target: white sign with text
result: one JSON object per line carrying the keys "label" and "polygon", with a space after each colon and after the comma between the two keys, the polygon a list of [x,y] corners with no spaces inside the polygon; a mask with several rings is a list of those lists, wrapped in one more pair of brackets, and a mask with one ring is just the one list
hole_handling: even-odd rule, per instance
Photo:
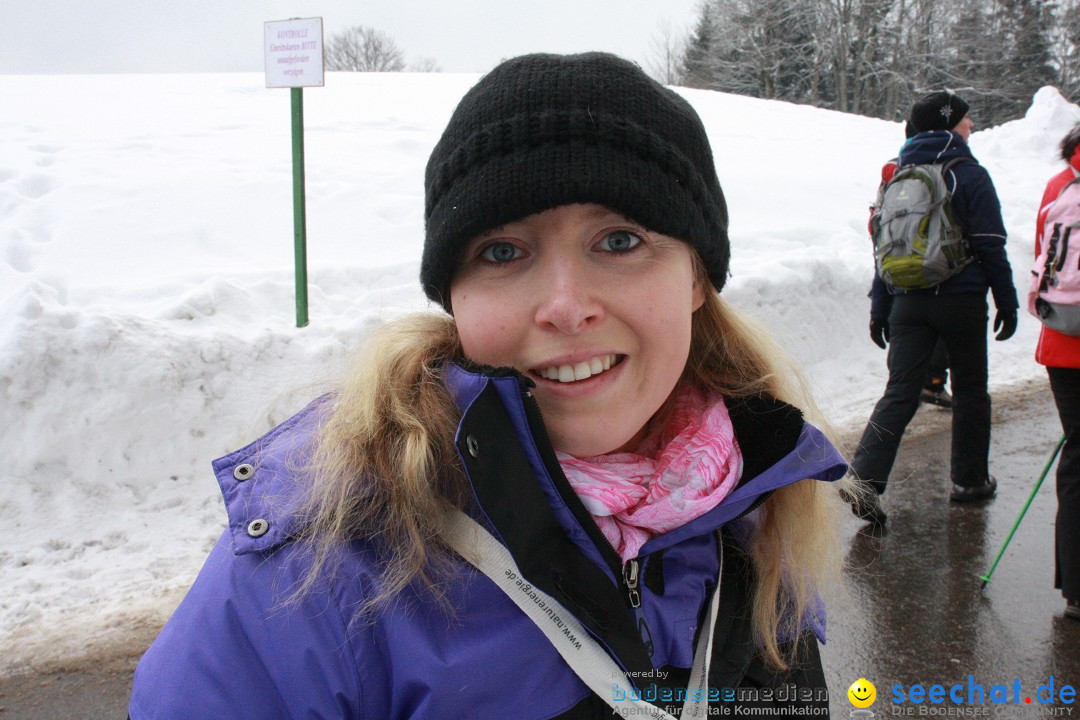
{"label": "white sign with text", "polygon": [[324,59],[322,17],[264,22],[266,88],[284,87],[315,87],[324,85]]}

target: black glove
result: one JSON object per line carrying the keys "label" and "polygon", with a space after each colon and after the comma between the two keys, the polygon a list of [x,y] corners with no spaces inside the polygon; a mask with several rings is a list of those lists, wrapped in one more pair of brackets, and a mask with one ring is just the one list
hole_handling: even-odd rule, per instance
{"label": "black glove", "polygon": [[[871,319],[870,324],[870,336],[873,342],[881,348],[885,350],[889,337],[889,325],[888,320],[881,320]],[[1015,327],[1015,314],[1014,316],[1014,329]]]}
{"label": "black glove", "polygon": [[1011,310],[998,310],[995,317],[993,328],[996,333],[995,339],[998,341],[1003,341],[1012,337],[1016,330],[1018,319],[1016,308]]}

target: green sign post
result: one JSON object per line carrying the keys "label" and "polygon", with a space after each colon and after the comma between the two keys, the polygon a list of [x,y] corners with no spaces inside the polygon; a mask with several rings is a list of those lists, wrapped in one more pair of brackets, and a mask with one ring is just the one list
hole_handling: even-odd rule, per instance
{"label": "green sign post", "polygon": [[303,116],[303,88],[324,85],[324,61],[322,23],[321,17],[265,22],[264,27],[266,87],[291,87],[294,243],[294,257],[296,284],[296,323],[298,328],[308,326],[306,209]]}
{"label": "green sign post", "polygon": [[298,328],[308,325],[306,226],[306,206],[303,120],[303,88],[295,87],[291,91],[293,185],[294,251],[296,310],[296,322]]}

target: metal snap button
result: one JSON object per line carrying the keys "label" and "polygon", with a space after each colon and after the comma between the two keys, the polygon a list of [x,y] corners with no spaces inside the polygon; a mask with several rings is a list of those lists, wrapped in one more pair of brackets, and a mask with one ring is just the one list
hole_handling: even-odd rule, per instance
{"label": "metal snap button", "polygon": [[475,458],[479,456],[479,445],[474,435],[469,434],[466,439],[466,443],[469,454]]}
{"label": "metal snap button", "polygon": [[248,463],[244,463],[235,467],[233,473],[235,479],[239,481],[245,481],[253,476],[255,469],[253,465]]}
{"label": "metal snap button", "polygon": [[269,529],[269,524],[265,519],[256,519],[250,522],[247,528],[247,534],[255,539],[265,534]]}

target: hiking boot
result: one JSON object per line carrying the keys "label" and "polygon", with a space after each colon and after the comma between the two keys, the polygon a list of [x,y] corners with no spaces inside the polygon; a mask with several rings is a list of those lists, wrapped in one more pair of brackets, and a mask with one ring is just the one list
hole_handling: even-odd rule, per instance
{"label": "hiking boot", "polygon": [[1080,620],[1080,601],[1067,599],[1067,601],[1064,613],[1065,617],[1076,620]]}
{"label": "hiking boot", "polygon": [[959,503],[976,501],[990,498],[995,494],[997,485],[996,480],[992,475],[983,484],[974,486],[964,486],[953,484],[950,496],[950,501]]}
{"label": "hiking boot", "polygon": [[871,491],[870,493],[857,496],[844,492],[841,495],[844,500],[849,503],[853,514],[860,519],[865,521],[876,528],[883,528],[886,522],[887,516],[881,505],[879,496]]}
{"label": "hiking boot", "polygon": [[936,389],[924,388],[921,393],[920,398],[920,403],[930,404],[949,409],[953,408],[953,401],[951,396],[944,388]]}

